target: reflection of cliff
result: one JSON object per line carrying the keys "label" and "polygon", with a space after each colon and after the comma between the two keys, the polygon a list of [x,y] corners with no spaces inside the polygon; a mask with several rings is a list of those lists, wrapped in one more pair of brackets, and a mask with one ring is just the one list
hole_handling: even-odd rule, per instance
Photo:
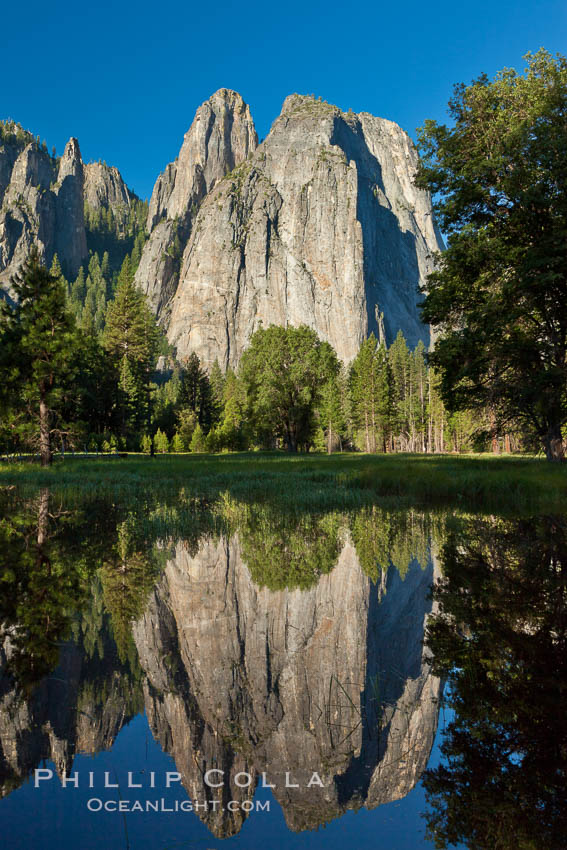
{"label": "reflection of cliff", "polygon": [[30,693],[24,693],[7,670],[13,650],[10,634],[0,629],[0,796],[4,796],[21,784],[43,759],[53,760],[59,774],[70,773],[75,753],[94,753],[111,748],[119,731],[140,708],[137,685],[128,671],[119,664],[110,652],[110,642],[101,635],[106,651],[104,659],[89,658],[83,646],[73,641],[66,642],[61,648],[58,667]]}
{"label": "reflection of cliff", "polygon": [[[192,799],[242,799],[254,793],[235,787],[234,776],[243,770],[258,778],[264,771],[292,829],[311,828],[361,804],[373,806],[404,796],[416,783],[427,761],[435,733],[439,680],[431,676],[422,649],[424,623],[429,607],[427,591],[434,571],[431,564],[423,571],[414,561],[403,581],[394,569],[376,587],[363,572],[350,539],[343,544],[336,567],[308,590],[269,591],[254,584],[242,559],[238,535],[229,540],[205,541],[193,557],[180,542],[134,631],[140,662],[147,675],[146,706],[151,727],[163,746],[173,755]],[[210,811],[202,816],[216,835],[225,836],[239,831],[243,814]],[[226,771],[226,786],[216,791],[205,786],[204,772],[212,767]],[[314,770],[320,774],[325,787],[305,788]],[[285,788],[285,772],[300,788]]]}

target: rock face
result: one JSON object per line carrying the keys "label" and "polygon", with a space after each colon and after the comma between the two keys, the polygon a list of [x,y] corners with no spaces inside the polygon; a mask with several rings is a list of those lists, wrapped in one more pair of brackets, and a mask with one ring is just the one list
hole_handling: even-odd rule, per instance
{"label": "rock face", "polygon": [[83,167],[78,141],[71,138],[59,163],[33,141],[22,146],[13,141],[4,142],[0,147],[0,199],[2,203],[0,210],[0,285],[9,288],[10,279],[27,257],[34,244],[42,260],[49,266],[56,253],[69,274],[74,275],[87,255],[87,249],[83,213]]}
{"label": "rock face", "polygon": [[[381,588],[373,585],[361,570],[353,545],[346,539],[336,567],[312,589],[274,592],[256,587],[243,561],[238,536],[228,540],[204,542],[196,555],[179,543],[143,617],[134,627],[134,637],[147,682],[145,688],[146,710],[153,733],[174,759],[192,800],[251,799],[257,779],[264,772],[292,830],[311,829],[362,803],[370,807],[402,797],[413,787],[426,765],[436,730],[440,681],[431,675],[421,642],[429,608],[428,589],[433,576],[433,564],[424,571],[414,562],[403,581],[393,567]],[[243,812],[231,813],[220,807],[201,816],[216,836],[225,837],[241,829]],[[214,790],[204,783],[205,771],[212,768],[224,770],[224,787]],[[242,770],[254,778],[250,789],[238,788],[234,778]],[[325,787],[306,787],[314,771],[318,772]],[[286,788],[286,771],[300,787]]]}
{"label": "rock face", "polygon": [[67,277],[72,280],[88,256],[84,211],[85,205],[92,210],[108,209],[125,211],[135,197],[127,188],[117,169],[98,162],[83,165],[78,141],[74,138],[70,139],[60,160],[55,159],[29,134],[19,128],[17,134],[0,125],[0,294],[11,296],[10,280],[27,258],[32,247],[36,246],[41,260],[49,267],[56,253]]}
{"label": "rock face", "polygon": [[116,167],[110,167],[100,162],[93,162],[84,166],[84,200],[91,209],[104,208],[122,208],[130,205],[132,196]]}
{"label": "rock face", "polygon": [[[364,113],[355,115],[309,97],[290,95],[265,141],[247,158],[254,136],[247,108],[244,113],[248,143],[240,145],[241,164],[222,180],[222,165],[230,159],[219,154],[208,168],[210,156],[195,167],[197,145],[193,140],[196,124],[189,130],[179,159],[157,180],[147,225],[155,228],[137,277],[139,285],[148,293],[182,359],[194,350],[208,367],[217,357],[222,366],[236,366],[252,334],[260,326],[307,323],[334,346],[342,360],[351,361],[364,338],[373,332],[391,342],[400,328],[412,347],[421,339],[428,345],[429,331],[419,322],[418,291],[432,267],[431,255],[443,246],[434,224],[429,194],[412,186],[418,156],[410,139],[396,124]],[[188,202],[206,187],[207,193],[192,224],[177,239],[185,245],[178,281],[165,261],[174,232],[170,219],[187,214]],[[211,167],[215,172],[215,182],[204,180]]]}
{"label": "rock face", "polygon": [[149,207],[148,220],[149,240],[145,247],[136,277],[137,283],[148,296],[155,310],[161,313],[166,307],[178,283],[181,247],[186,243],[199,206],[205,196],[226,173],[242,162],[257,145],[257,137],[248,107],[238,93],[222,88],[198,109],[194,120],[186,135],[177,160],[167,166],[156,182]]}
{"label": "rock face", "polygon": [[84,218],[84,199],[83,195],[84,183],[83,165],[78,142],[75,138],[71,138],[65,148],[60,164],[56,187],[56,221],[55,250],[62,265],[74,275],[88,254]]}

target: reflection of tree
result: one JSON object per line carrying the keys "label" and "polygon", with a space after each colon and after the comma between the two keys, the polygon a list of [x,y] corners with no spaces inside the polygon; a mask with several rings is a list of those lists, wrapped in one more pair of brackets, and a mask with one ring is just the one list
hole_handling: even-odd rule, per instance
{"label": "reflection of tree", "polygon": [[379,580],[380,574],[387,571],[390,563],[397,569],[403,580],[412,561],[415,560],[424,568],[429,560],[429,542],[432,529],[429,515],[412,510],[391,511],[373,506],[358,511],[351,516],[350,521],[351,535],[363,570],[375,582]]}
{"label": "reflection of tree", "polygon": [[242,556],[255,582],[272,590],[297,587],[305,589],[317,582],[320,576],[329,572],[337,562],[341,543],[340,539],[341,517],[336,512],[321,516],[305,514],[301,516],[285,515],[267,505],[242,506],[236,523],[242,548]]}
{"label": "reflection of tree", "polygon": [[473,520],[452,532],[443,551],[445,577],[434,592],[442,611],[428,628],[428,644],[435,654],[435,668],[449,679],[449,703],[455,712],[442,747],[444,762],[426,774],[425,785],[429,798],[428,827],[437,847],[444,848],[460,842],[476,850],[558,850],[564,848],[567,831],[567,734],[564,716],[567,699],[567,526],[564,519],[545,518],[531,521]]}
{"label": "reflection of tree", "polygon": [[89,571],[85,557],[79,557],[76,546],[69,546],[69,534],[73,532],[73,515],[50,505],[49,491],[44,488],[34,500],[13,499],[0,521],[0,548],[2,552],[0,575],[2,590],[0,597],[0,621],[9,637],[10,651],[10,670],[24,687],[30,687],[57,665],[60,642],[69,635],[72,612],[80,607],[85,597]]}
{"label": "reflection of tree", "polygon": [[117,540],[110,558],[104,562],[100,572],[105,605],[110,615],[113,634],[120,659],[124,661],[130,656],[134,660],[135,653],[131,631],[132,623],[141,616],[144,610],[147,598],[154,584],[160,568],[159,560],[142,534],[140,518],[132,511],[126,519],[117,526]]}

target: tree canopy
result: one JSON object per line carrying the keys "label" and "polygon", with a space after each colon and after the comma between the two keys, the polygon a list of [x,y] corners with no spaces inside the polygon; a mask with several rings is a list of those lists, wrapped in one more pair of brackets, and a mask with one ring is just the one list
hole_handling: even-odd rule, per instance
{"label": "tree canopy", "polygon": [[522,75],[511,69],[502,70],[492,82],[485,74],[468,86],[457,85],[449,105],[452,126],[427,121],[419,134],[422,159],[417,184],[432,191],[440,224],[449,241],[429,281],[421,317],[437,329],[438,335],[431,361],[441,371],[443,398],[451,410],[490,406],[496,426],[514,419],[522,421],[542,442],[549,460],[563,460],[562,428],[567,421],[567,143],[567,60],[541,51],[526,56],[527,68]]}
{"label": "tree canopy", "polygon": [[252,337],[250,346],[243,354],[240,369],[240,373],[245,385],[251,414],[260,429],[271,430],[283,438],[289,451],[296,452],[299,445],[309,443],[314,427],[314,410],[324,381],[338,374],[339,362],[333,348],[327,343],[320,340],[315,331],[305,326],[287,328],[271,326],[266,329],[259,329]]}

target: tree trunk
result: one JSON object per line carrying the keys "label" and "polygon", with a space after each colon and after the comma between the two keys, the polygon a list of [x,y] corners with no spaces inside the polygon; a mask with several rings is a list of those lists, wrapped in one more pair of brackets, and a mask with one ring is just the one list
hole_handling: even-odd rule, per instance
{"label": "tree trunk", "polygon": [[500,454],[500,446],[497,432],[496,427],[496,421],[494,412],[491,407],[489,416],[490,420],[491,438],[491,444],[492,452],[496,454]]}
{"label": "tree trunk", "polygon": [[38,525],[37,542],[38,546],[42,546],[46,542],[48,530],[49,506],[49,489],[45,488],[41,490],[40,497],[38,517]]}
{"label": "tree trunk", "polygon": [[287,440],[288,452],[293,453],[297,453],[297,441],[295,435],[291,429],[288,429],[287,434]]}
{"label": "tree trunk", "polygon": [[561,433],[561,427],[558,425],[550,425],[544,439],[544,447],[547,460],[551,462],[561,462],[565,460],[565,449]]}
{"label": "tree trunk", "polygon": [[366,452],[370,454],[370,447],[369,428],[368,415],[368,411],[369,410],[365,409],[365,428],[366,448]]}
{"label": "tree trunk", "polygon": [[328,437],[327,452],[329,455],[332,454],[333,439],[332,428],[331,422],[329,422],[328,433]]}
{"label": "tree trunk", "polygon": [[39,411],[40,421],[40,449],[41,465],[45,467],[50,465],[52,460],[50,437],[50,416],[48,408],[43,396],[40,401]]}

